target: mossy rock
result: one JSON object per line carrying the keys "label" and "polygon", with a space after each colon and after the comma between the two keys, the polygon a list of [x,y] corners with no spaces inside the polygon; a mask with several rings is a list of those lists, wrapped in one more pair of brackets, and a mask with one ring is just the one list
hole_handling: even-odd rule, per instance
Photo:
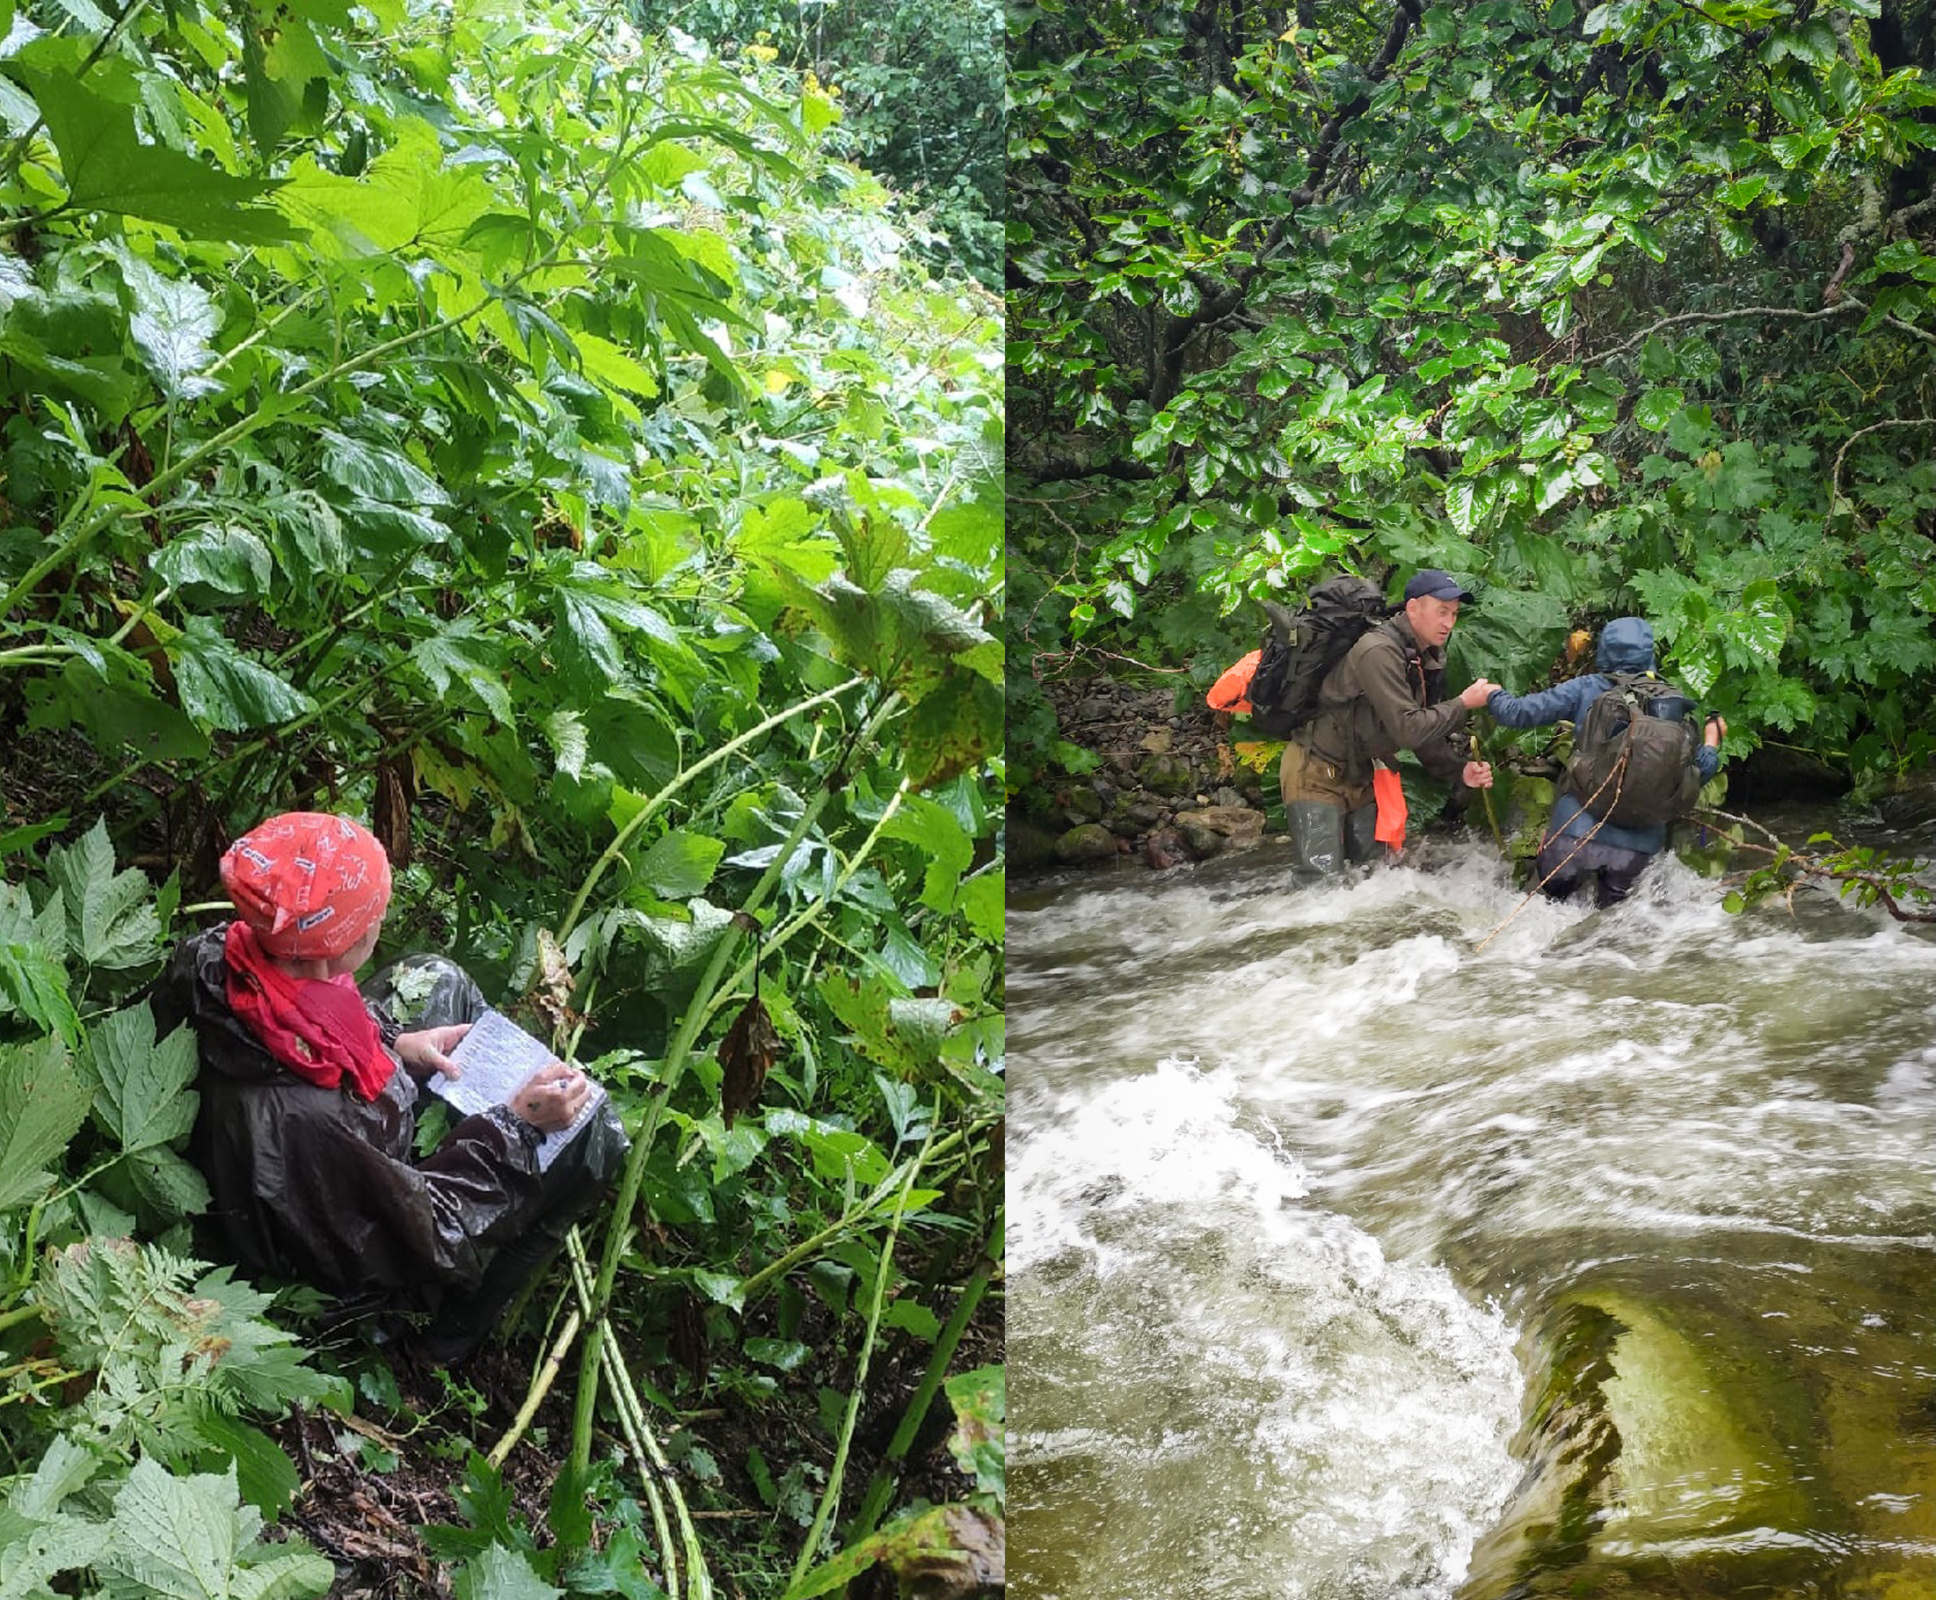
{"label": "mossy rock", "polygon": [[1007,862],[1013,870],[1023,872],[1050,867],[1057,863],[1057,834],[1034,820],[1011,811],[1006,822],[1005,839]]}
{"label": "mossy rock", "polygon": [[1192,856],[1198,859],[1206,859],[1219,853],[1225,845],[1224,835],[1215,828],[1195,820],[1189,813],[1176,818],[1175,827]]}
{"label": "mossy rock", "polygon": [[1118,853],[1117,837],[1101,823],[1087,823],[1070,828],[1056,840],[1054,848],[1057,859],[1068,864],[1077,864],[1113,860]]}
{"label": "mossy rock", "polygon": [[1073,826],[1102,820],[1105,809],[1101,798],[1092,787],[1085,785],[1072,789],[1067,795],[1063,812]]}
{"label": "mossy rock", "polygon": [[1151,754],[1138,765],[1138,778],[1145,788],[1159,795],[1173,797],[1191,793],[1195,786],[1195,776],[1189,760],[1170,754]]}

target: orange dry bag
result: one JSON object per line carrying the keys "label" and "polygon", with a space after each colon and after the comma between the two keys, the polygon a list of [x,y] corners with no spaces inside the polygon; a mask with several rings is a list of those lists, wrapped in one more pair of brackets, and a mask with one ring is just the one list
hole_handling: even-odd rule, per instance
{"label": "orange dry bag", "polygon": [[1253,710],[1248,698],[1248,689],[1263,652],[1259,649],[1251,652],[1225,671],[1208,692],[1206,699],[1212,710],[1248,714]]}
{"label": "orange dry bag", "polygon": [[1376,809],[1374,836],[1376,842],[1387,844],[1396,850],[1403,846],[1408,813],[1400,776],[1397,771],[1381,767],[1373,771],[1373,786]]}

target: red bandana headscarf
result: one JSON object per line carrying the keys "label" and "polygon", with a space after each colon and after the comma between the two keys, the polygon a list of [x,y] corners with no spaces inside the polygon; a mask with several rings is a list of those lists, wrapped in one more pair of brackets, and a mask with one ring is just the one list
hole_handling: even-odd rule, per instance
{"label": "red bandana headscarf", "polygon": [[384,914],[392,886],[387,856],[373,835],[345,817],[301,812],[277,815],[237,841],[220,861],[221,878],[240,914],[225,936],[229,1004],[274,1058],[308,1081],[332,1089],[346,1082],[360,1098],[373,1100],[396,1068],[349,974],[326,980],[293,977],[275,964],[277,960],[332,960],[352,948]]}

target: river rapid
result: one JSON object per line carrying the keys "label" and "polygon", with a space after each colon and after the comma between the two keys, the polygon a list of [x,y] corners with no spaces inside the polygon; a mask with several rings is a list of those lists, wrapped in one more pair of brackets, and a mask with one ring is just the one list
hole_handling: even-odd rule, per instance
{"label": "river rapid", "polygon": [[1936,940],[1818,893],[1729,916],[1715,884],[1666,858],[1611,912],[1533,901],[1481,952],[1478,948],[1523,899],[1491,849],[1431,839],[1402,865],[1323,885],[1299,878],[1281,845],[1172,874],[1094,877],[1013,892],[1009,909],[1011,1581],[1023,1600],[1498,1600],[1519,1594],[1916,1597],[1936,1592]]}

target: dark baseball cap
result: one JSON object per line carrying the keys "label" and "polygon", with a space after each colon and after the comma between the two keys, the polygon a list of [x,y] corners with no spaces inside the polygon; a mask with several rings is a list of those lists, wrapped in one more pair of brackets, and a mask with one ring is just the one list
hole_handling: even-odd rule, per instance
{"label": "dark baseball cap", "polygon": [[1455,600],[1471,604],[1476,597],[1447,572],[1439,569],[1422,569],[1411,577],[1404,588],[1404,597],[1407,601],[1420,597],[1430,597],[1448,601]]}

